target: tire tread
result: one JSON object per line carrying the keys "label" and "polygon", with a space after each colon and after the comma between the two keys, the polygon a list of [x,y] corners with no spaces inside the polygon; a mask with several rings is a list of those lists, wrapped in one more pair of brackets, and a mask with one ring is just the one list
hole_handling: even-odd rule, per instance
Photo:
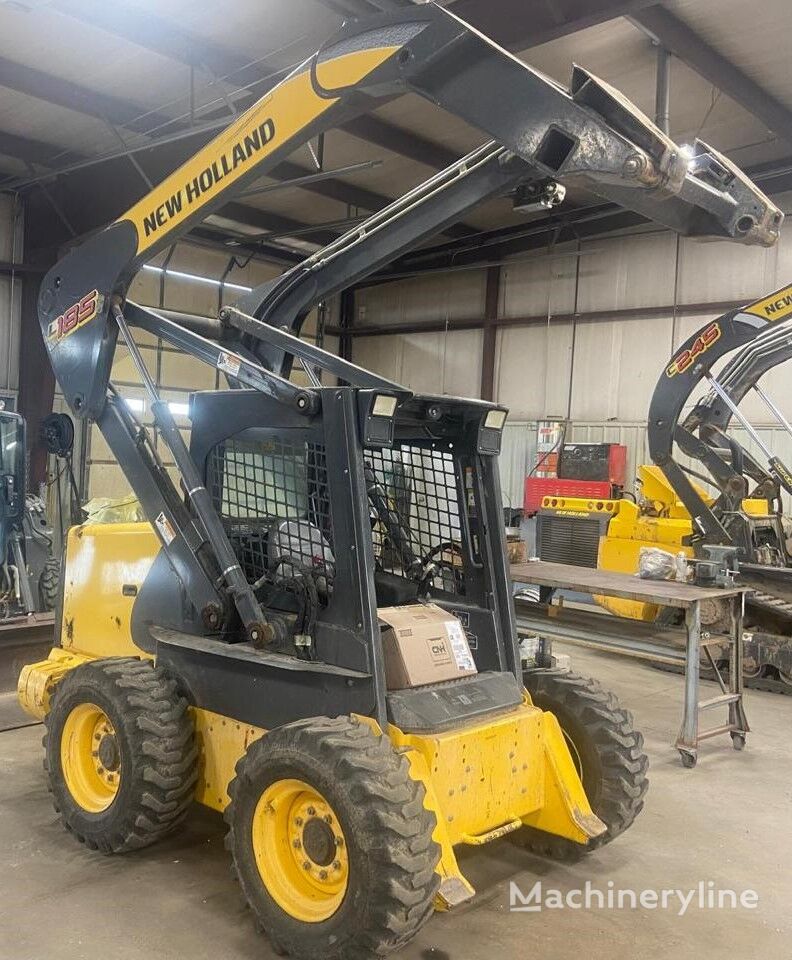
{"label": "tire tread", "polygon": [[538,670],[525,672],[524,679],[526,687],[541,708],[553,711],[554,704],[577,720],[585,729],[599,757],[602,773],[599,795],[594,811],[608,827],[606,832],[583,846],[563,838],[528,828],[521,830],[515,837],[526,849],[554,859],[573,861],[609,843],[630,827],[643,808],[649,782],[647,776],[649,762],[643,748],[643,735],[634,728],[632,713],[621,706],[616,696],[594,679],[571,671]]}
{"label": "tire tread", "polygon": [[[440,879],[436,871],[441,850],[432,838],[436,823],[434,814],[424,807],[424,785],[410,777],[408,759],[395,751],[387,737],[376,735],[366,724],[350,717],[331,718],[319,717],[294,723],[277,729],[255,742],[237,764],[235,776],[228,788],[231,801],[224,814],[229,829],[225,844],[232,854],[234,874],[250,907],[257,913],[246,885],[250,882],[235,855],[237,843],[237,807],[243,794],[250,789],[262,765],[306,753],[319,758],[337,779],[343,779],[361,817],[363,831],[372,841],[367,847],[377,881],[368,903],[367,922],[354,936],[336,948],[327,944],[320,953],[329,960],[367,960],[387,953],[410,940],[430,916]],[[301,945],[257,915],[257,924],[263,928],[277,953],[312,958],[315,953],[305,953]]]}
{"label": "tire tread", "polygon": [[56,689],[51,709],[45,720],[45,765],[50,778],[50,791],[55,798],[62,791],[68,793],[65,782],[53,783],[53,777],[59,774],[46,759],[58,746],[51,741],[59,724],[59,705],[80,682],[98,688],[117,708],[124,735],[133,743],[138,759],[131,774],[132,786],[125,789],[123,810],[111,827],[98,821],[94,835],[84,827],[85,816],[75,804],[55,801],[55,807],[65,827],[90,848],[106,853],[121,853],[146,847],[158,841],[182,822],[193,799],[197,775],[198,750],[194,741],[194,731],[186,700],[179,695],[175,682],[151,662],[132,658],[113,658],[86,663],[68,674]]}

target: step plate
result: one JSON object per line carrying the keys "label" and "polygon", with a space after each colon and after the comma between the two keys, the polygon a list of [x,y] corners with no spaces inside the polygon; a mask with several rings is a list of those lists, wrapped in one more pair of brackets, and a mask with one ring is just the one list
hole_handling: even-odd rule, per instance
{"label": "step plate", "polygon": [[511,673],[486,672],[467,678],[400,690],[388,691],[388,720],[402,731],[420,733],[440,731],[491,715],[514,709],[522,703],[523,690]]}

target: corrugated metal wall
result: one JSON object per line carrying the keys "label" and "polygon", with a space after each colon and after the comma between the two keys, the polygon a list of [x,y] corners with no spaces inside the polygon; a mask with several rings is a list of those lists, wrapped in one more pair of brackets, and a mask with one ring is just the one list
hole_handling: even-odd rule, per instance
{"label": "corrugated metal wall", "polygon": [[[547,317],[547,322],[498,329],[495,378],[496,396],[518,420],[570,416],[574,420],[614,420],[627,422],[644,419],[656,379],[675,348],[716,314],[675,315],[671,305],[756,298],[792,280],[792,234],[771,251],[724,242],[681,239],[666,231],[586,241],[578,245],[561,245],[553,251],[502,266],[500,317]],[[474,330],[359,337],[354,342],[355,360],[422,390],[452,393],[458,384],[466,385],[465,394],[478,395],[481,367],[481,332]],[[477,270],[455,272],[418,280],[406,280],[361,290],[357,296],[356,328],[483,317],[485,272]],[[584,321],[554,320],[555,315],[666,307],[669,315]],[[770,388],[785,381],[783,372],[767,379]],[[756,405],[746,408],[752,416],[765,416]]]}
{"label": "corrugated metal wall", "polygon": [[[0,393],[16,397],[18,388],[19,345],[22,285],[19,277],[0,273]],[[0,262],[22,262],[23,217],[21,205],[11,195],[3,194],[0,198]]]}
{"label": "corrugated metal wall", "polygon": [[[788,230],[778,246],[770,250],[717,241],[690,240],[665,231],[656,230],[566,244],[502,266],[499,318],[546,317],[544,322],[499,328],[496,341],[495,398],[511,409],[502,462],[505,495],[521,498],[521,473],[534,460],[528,456],[536,420],[571,417],[573,439],[623,442],[628,448],[630,474],[646,457],[646,415],[655,384],[671,354],[691,334],[718,314],[676,312],[672,306],[757,298],[792,281],[792,233]],[[479,395],[481,368],[481,331],[468,330],[360,337],[353,340],[353,359],[421,391]],[[364,289],[358,293],[355,327],[483,317],[486,271],[473,269]],[[751,395],[741,406],[746,415],[772,440],[782,457],[792,441],[776,428],[758,398]],[[773,370],[762,382],[791,421],[792,411],[788,367]],[[555,320],[556,315],[599,313],[597,320]],[[608,310],[635,309],[634,318],[607,317]],[[669,306],[666,316],[641,316],[641,309],[656,311]]]}

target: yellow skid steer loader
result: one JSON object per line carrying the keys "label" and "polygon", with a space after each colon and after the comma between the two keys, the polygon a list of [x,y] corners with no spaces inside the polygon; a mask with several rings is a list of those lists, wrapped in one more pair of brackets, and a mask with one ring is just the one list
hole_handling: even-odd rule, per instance
{"label": "yellow skid steer loader", "polygon": [[[497,461],[506,411],[489,402],[418,394],[298,339],[302,320],[317,301],[343,289],[459,218],[475,204],[529,182],[570,179],[687,234],[710,234],[750,243],[775,243],[782,215],[729,161],[700,143],[701,167],[694,171],[674,144],[613,89],[577,67],[569,91],[543,77],[431,2],[350,24],[112,225],[68,254],[44,277],[39,302],[41,328],[58,381],[73,414],[97,423],[150,522],[76,527],[69,532],[58,642],[47,659],[23,670],[20,701],[46,724],[45,753],[51,789],[65,826],[90,848],[113,854],[152,844],[180,822],[194,799],[224,813],[234,868],[246,900],[276,950],[307,960],[349,960],[387,953],[410,940],[436,907],[448,909],[473,895],[453,849],[511,834],[534,849],[565,856],[593,849],[627,829],[644,802],[647,761],[629,716],[603,689],[577,676],[546,670],[523,676],[505,550]],[[310,137],[402,92],[415,93],[458,115],[491,139],[307,260],[209,319],[151,310],[126,300],[128,284],[140,266]],[[134,344],[131,328],[147,331],[223,373],[230,388],[191,396],[189,448]],[[145,431],[108,379],[119,335],[138,370],[157,429],[179,471],[177,489]],[[395,654],[423,657],[424,677],[393,680]],[[288,379],[294,360],[305,368],[312,385],[300,388]],[[318,369],[344,384],[323,386]]]}

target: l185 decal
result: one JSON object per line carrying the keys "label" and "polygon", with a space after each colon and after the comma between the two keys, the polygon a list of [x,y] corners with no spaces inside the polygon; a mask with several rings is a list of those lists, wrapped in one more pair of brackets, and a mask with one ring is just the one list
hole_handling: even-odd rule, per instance
{"label": "l185 decal", "polygon": [[96,316],[99,308],[100,300],[98,290],[94,289],[83,297],[50,323],[47,334],[49,340],[57,342],[66,337],[83,324],[88,322]]}

